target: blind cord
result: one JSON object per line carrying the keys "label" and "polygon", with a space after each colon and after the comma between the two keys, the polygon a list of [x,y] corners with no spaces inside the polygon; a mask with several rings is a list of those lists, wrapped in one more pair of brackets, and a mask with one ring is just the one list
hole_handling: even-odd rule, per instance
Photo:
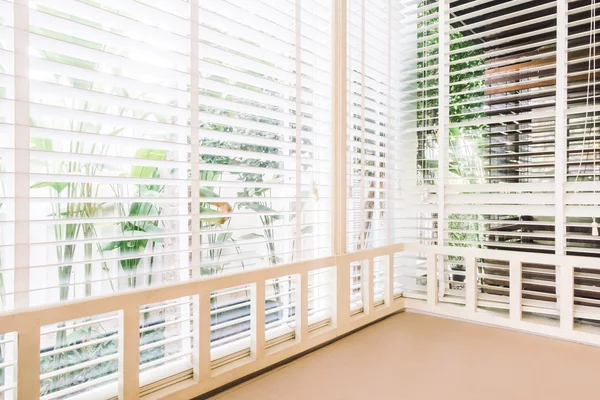
{"label": "blind cord", "polygon": [[[590,62],[593,60],[593,64],[588,70],[588,90],[591,83],[593,86],[592,90],[593,94],[592,105],[593,113],[592,134],[594,138],[593,141],[593,178],[594,184],[596,183],[597,167],[596,163],[597,161],[596,151],[598,146],[597,139],[595,134],[596,118],[595,104],[596,100],[596,84],[595,80],[596,76],[596,48],[595,44],[596,12],[596,0],[592,0],[591,9],[590,38],[590,51],[592,55]],[[599,236],[598,222],[596,221],[596,217],[593,217],[592,228],[592,236]],[[593,76],[589,71],[593,67],[594,69]],[[596,196],[596,191],[594,187],[594,193]],[[587,117],[586,122],[587,124]]]}
{"label": "blind cord", "polygon": [[[593,74],[593,114],[592,133],[594,138],[593,151],[593,175],[594,185],[596,182],[596,176],[597,172],[596,163],[597,159],[596,152],[598,145],[595,133],[596,121],[596,112],[595,108],[596,96],[596,56],[595,35],[596,23],[596,0],[592,0],[591,9],[590,39],[590,51],[593,52],[593,66],[594,70]],[[593,217],[592,228],[592,236],[599,236],[598,222],[597,222],[595,217]],[[592,78],[592,74],[588,72],[588,89]],[[594,190],[594,194],[596,194],[596,190]]]}
{"label": "blind cord", "polygon": [[[592,68],[595,68],[595,58],[592,64],[592,60],[595,56],[596,52],[595,45],[595,6],[596,0],[592,0],[591,5],[591,10],[589,30],[590,30],[589,39],[587,82],[586,94],[585,117],[579,164],[574,182],[578,182],[581,175],[586,148],[586,140],[588,133],[588,125],[590,110],[590,85],[593,85],[592,92],[592,110],[595,106],[595,83],[592,82]],[[595,118],[595,110],[592,113],[593,122],[591,128],[591,132],[593,140],[592,148],[593,164],[593,182],[595,185],[597,172],[596,169],[596,156],[597,140],[594,136]],[[599,225],[595,217],[592,217],[591,232],[591,236],[599,236]],[[594,70],[594,81],[596,73]],[[593,193],[596,194],[595,188]]]}

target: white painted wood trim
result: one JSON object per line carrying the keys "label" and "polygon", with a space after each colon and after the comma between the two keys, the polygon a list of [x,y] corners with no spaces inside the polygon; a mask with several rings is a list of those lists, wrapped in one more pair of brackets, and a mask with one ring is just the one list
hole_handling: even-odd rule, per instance
{"label": "white painted wood trim", "polygon": [[302,18],[301,0],[296,0],[295,5],[295,74],[296,80],[295,84],[296,110],[295,115],[296,119],[295,144],[295,196],[298,200],[295,203],[295,228],[294,233],[295,237],[294,260],[301,260],[302,250],[302,201],[300,201],[302,194],[302,99],[302,25],[301,16]]}
{"label": "white painted wood trim", "polygon": [[477,293],[477,270],[476,259],[472,257],[466,257],[464,261],[465,261],[466,276],[465,279],[465,296],[466,308],[468,312],[473,313],[477,312],[477,302],[478,298]]}
{"label": "white painted wood trim", "polygon": [[374,310],[374,258],[364,260],[362,267],[362,284],[363,306],[365,314],[373,314]]}
{"label": "white painted wood trim", "polygon": [[[31,368],[32,364],[39,367],[39,332],[42,325],[115,311],[121,314],[119,351],[122,368],[120,378],[120,395],[122,399],[136,398],[139,388],[139,306],[189,296],[198,298],[193,312],[200,317],[194,319],[197,332],[195,339],[194,379],[161,390],[147,398],[166,398],[172,395],[193,397],[253,372],[402,309],[406,305],[413,309],[547,335],[600,345],[600,336],[578,331],[572,329],[573,311],[573,265],[600,268],[599,260],[578,257],[541,254],[539,261],[561,266],[559,278],[562,282],[560,297],[562,322],[560,327],[551,327],[521,318],[521,265],[531,255],[526,253],[468,248],[398,244],[356,253],[273,267],[224,276],[180,282],[169,286],[159,287],[66,303],[15,311],[0,315],[0,333],[17,331],[19,340],[18,389],[28,396],[40,388],[27,383],[39,378],[39,368]],[[371,265],[374,257],[390,257],[403,250],[427,254],[428,264],[428,301],[399,298],[391,301],[389,306],[372,309],[358,317],[350,318],[349,265],[352,261],[369,260]],[[488,313],[474,312],[475,296],[472,288],[467,295],[468,308],[437,302],[437,285],[435,259],[438,255],[453,255],[465,257],[468,273],[468,283],[475,280],[475,259],[482,256],[510,261],[511,267],[511,319],[492,316]],[[215,290],[252,284],[252,356],[250,361],[232,367],[225,373],[212,374],[210,370],[210,293]],[[265,352],[265,281],[287,275],[299,276],[299,338],[283,349],[273,352]],[[307,310],[307,277],[310,270],[334,266],[337,271],[334,283],[334,324],[320,333],[307,334],[307,320],[303,315]],[[367,275],[373,271],[367,266]]]}
{"label": "white painted wood trim", "polygon": [[193,369],[194,380],[198,382],[210,379],[211,373],[211,348],[210,341],[211,329],[210,331],[211,320],[210,292],[205,291],[194,297],[194,338]]}
{"label": "white painted wood trim", "polygon": [[266,346],[265,341],[265,320],[266,316],[265,301],[265,281],[261,280],[252,284],[251,293],[251,359],[254,361],[265,357]]}
{"label": "white painted wood trim", "polygon": [[14,79],[15,99],[14,103],[15,121],[13,139],[14,152],[13,157],[14,174],[11,182],[14,192],[14,268],[15,308],[25,308],[29,306],[30,262],[30,176],[30,118],[29,41],[29,13],[28,0],[14,0]]}
{"label": "white painted wood trim", "polygon": [[119,400],[130,400],[139,399],[139,373],[140,351],[139,322],[140,317],[139,306],[129,305],[119,312],[119,325],[118,346],[119,350],[118,393]]}
{"label": "white painted wood trim", "polygon": [[560,307],[560,328],[564,331],[568,333],[573,330],[574,320],[574,269],[572,265],[560,265],[560,275],[557,275],[557,281],[561,281],[560,290],[557,289],[558,300]]}
{"label": "white painted wood trim", "polygon": [[[449,5],[449,0],[439,0],[439,11],[438,30],[439,34],[438,43],[439,48],[438,51],[439,56],[438,81],[438,149],[439,153],[437,182],[438,186],[437,190],[438,208],[438,232],[437,245],[445,245],[445,196],[449,165],[448,157],[449,141],[449,104],[450,98],[449,87],[450,61],[449,48],[448,43],[450,42]],[[443,259],[437,261],[442,265]]]}
{"label": "white painted wood trim", "polygon": [[385,284],[384,299],[386,307],[391,305],[393,301],[394,297],[394,265],[393,261],[395,256],[393,254],[385,257],[384,260],[385,280]]}
{"label": "white painted wood trim", "polygon": [[347,192],[346,159],[347,121],[346,116],[347,96],[347,0],[332,0],[332,136],[332,166],[333,170],[332,177],[332,193],[333,197],[332,204],[332,254],[346,254],[346,200]]}
{"label": "white painted wood trim", "polygon": [[33,323],[28,326],[24,326],[18,331],[17,340],[17,399],[35,399],[39,398],[40,392],[40,327]]}
{"label": "white painted wood trim", "polygon": [[[199,47],[198,39],[199,31],[199,0],[190,0],[190,108],[191,112],[190,117],[190,158],[191,180],[190,184],[191,196],[191,249],[200,249],[200,145],[199,122]],[[192,272],[192,277],[197,278],[201,277],[201,260],[199,251],[193,251],[191,264]]]}
{"label": "white painted wood trim", "polygon": [[435,306],[438,301],[438,284],[436,264],[437,257],[435,253],[428,253],[426,262],[427,272],[427,302],[429,306]]}
{"label": "white painted wood trim", "polygon": [[554,189],[555,215],[555,253],[558,255],[564,255],[566,246],[565,239],[566,232],[565,201],[565,193],[567,152],[567,63],[568,59],[567,48],[567,7],[567,1],[559,0],[557,3],[557,15],[556,74],[556,88],[555,145],[555,185]]}
{"label": "white painted wood trim", "polygon": [[520,321],[522,317],[522,299],[521,295],[522,289],[522,263],[517,260],[510,260],[509,274],[510,274],[509,278],[510,286],[509,294],[510,300],[510,319],[513,321]]}
{"label": "white painted wood trim", "polygon": [[347,330],[350,322],[350,261],[340,262],[336,263],[336,277],[334,294],[336,297],[336,329],[343,331]]}
{"label": "white painted wood trim", "polygon": [[308,315],[309,305],[308,298],[309,294],[308,285],[308,271],[304,271],[297,275],[296,288],[296,296],[295,300],[296,304],[296,340],[302,341],[307,339],[309,330],[309,320]]}

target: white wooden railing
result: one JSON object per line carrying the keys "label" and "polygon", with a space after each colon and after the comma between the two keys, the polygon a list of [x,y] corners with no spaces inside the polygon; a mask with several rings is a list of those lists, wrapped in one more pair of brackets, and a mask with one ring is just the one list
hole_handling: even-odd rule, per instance
{"label": "white wooden railing", "polygon": [[[390,261],[392,254],[403,251],[403,245],[399,244],[358,253],[303,262],[229,275],[203,279],[143,290],[0,314],[0,334],[16,333],[18,345],[15,382],[18,399],[39,399],[40,387],[40,328],[50,324],[114,312],[119,313],[118,343],[119,347],[118,399],[137,399],[140,395],[139,357],[140,353],[139,322],[139,311],[141,306],[190,296],[194,298],[194,331],[192,364],[193,378],[170,386],[151,394],[146,398],[192,398],[305,351],[404,308],[403,298],[393,298],[392,266],[389,262],[385,278],[386,285],[383,304],[376,307],[373,298],[373,279],[369,279],[373,256],[387,256]],[[251,351],[248,359],[215,369],[211,368],[210,331],[210,293],[242,285],[251,285]],[[265,349],[265,281],[290,275],[295,277],[297,287],[295,339],[275,349]],[[309,334],[308,307],[308,275],[311,270],[332,267],[335,275],[332,296],[334,300],[331,322],[328,327]],[[362,279],[363,312],[351,316],[350,297],[350,262],[363,261]],[[116,390],[105,389],[105,398],[115,397]],[[87,394],[85,398],[102,397],[102,391],[97,391],[92,394]]]}
{"label": "white wooden railing", "polygon": [[[427,258],[427,296],[426,301],[405,298],[406,309],[426,312],[471,321],[494,325],[537,334],[569,340],[592,345],[600,345],[600,330],[574,327],[575,317],[592,321],[600,321],[600,308],[576,305],[574,297],[575,287],[575,268],[583,268],[600,271],[600,258],[506,251],[455,247],[427,246],[407,244],[404,250],[425,254]],[[522,313],[525,308],[522,293],[522,263],[548,264],[556,266],[556,276],[555,280],[557,300],[556,304],[558,318],[553,319],[557,324],[551,324],[548,319],[525,318]],[[493,313],[485,312],[478,307],[480,294],[476,289],[477,281],[476,259],[489,259],[509,261],[510,291],[509,296],[508,313],[504,316]],[[464,308],[441,302],[437,288],[439,272],[439,256],[457,256],[464,257],[466,269],[465,274],[465,301]],[[588,291],[595,288],[587,286]]]}
{"label": "white wooden railing", "polygon": [[[16,374],[4,386],[15,385],[17,397],[26,400],[40,398],[40,328],[46,325],[113,312],[119,314],[118,349],[119,375],[113,389],[103,388],[87,394],[85,398],[99,398],[138,399],[148,377],[141,380],[139,365],[140,360],[139,309],[144,305],[190,296],[194,299],[193,326],[193,347],[190,378],[160,388],[144,397],[150,399],[167,398],[188,399],[208,392],[308,350],[405,308],[484,323],[596,345],[600,345],[600,334],[574,329],[573,322],[578,310],[574,303],[574,267],[600,269],[600,259],[478,249],[407,244],[399,244],[360,252],[229,275],[191,281],[160,287],[0,314],[0,334],[15,334],[18,343],[15,355]],[[211,363],[210,292],[236,287],[242,285],[251,285],[251,331],[250,357],[215,368]],[[522,316],[521,265],[528,262],[557,265],[556,276],[559,324],[553,326],[544,320],[528,320]],[[296,321],[294,339],[274,348],[267,348],[265,337],[265,281],[284,276],[293,276],[296,283]],[[476,259],[489,258],[508,261],[510,266],[510,290],[507,316],[500,316],[483,311],[478,305],[477,274]],[[309,332],[308,299],[308,278],[310,271],[331,267],[335,277],[331,287],[332,303],[331,323],[319,330]],[[404,298],[394,293],[394,256],[405,252],[418,253],[426,258],[426,298]],[[439,259],[444,256],[460,256],[465,260],[464,305],[442,303],[439,285]],[[362,312],[351,311],[350,264],[362,260]],[[373,268],[375,258],[385,263],[383,300],[375,300]]]}

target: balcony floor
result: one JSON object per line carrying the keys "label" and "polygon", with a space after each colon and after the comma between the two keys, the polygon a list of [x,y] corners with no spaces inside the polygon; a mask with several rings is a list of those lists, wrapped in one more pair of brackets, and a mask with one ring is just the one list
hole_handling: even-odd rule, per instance
{"label": "balcony floor", "polygon": [[293,362],[211,398],[222,400],[288,400],[419,399],[487,399],[562,399],[598,399],[598,372],[600,368],[600,348],[593,347],[512,331],[412,313],[403,313],[384,320]]}

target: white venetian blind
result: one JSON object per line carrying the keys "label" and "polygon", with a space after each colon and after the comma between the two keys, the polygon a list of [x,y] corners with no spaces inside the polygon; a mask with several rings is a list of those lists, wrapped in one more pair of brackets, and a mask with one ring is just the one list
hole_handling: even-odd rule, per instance
{"label": "white venetian blind", "polygon": [[[449,89],[445,102],[450,107],[447,133],[448,165],[444,205],[445,234],[444,241],[447,245],[533,252],[554,252],[554,220],[556,56],[556,31],[557,3],[519,0],[502,2],[472,0],[450,2],[449,33]],[[525,264],[522,273],[524,311],[537,313],[547,309],[555,310],[555,266]],[[508,305],[509,284],[508,265],[502,261],[487,258],[478,260],[477,288],[480,307],[505,309]],[[454,260],[444,263],[443,273],[444,287],[440,289],[444,297],[463,296],[456,289],[463,289],[465,266]]]}
{"label": "white venetian blind", "polygon": [[[26,307],[167,284],[182,280],[323,257],[331,254],[331,1],[325,0],[258,1],[158,0],[0,0],[0,310]],[[48,400],[79,395],[110,397],[116,393],[118,323],[113,314],[59,322],[41,328],[41,398]],[[156,389],[156,379],[188,379],[191,375],[193,299],[181,298],[140,307],[140,379],[144,395]],[[248,290],[226,290],[213,294],[211,303],[212,367],[232,362],[248,351],[250,310]],[[267,283],[267,336],[271,344],[293,339],[295,285],[290,277],[282,277]],[[311,285],[311,329],[330,324],[331,309],[326,288],[328,272]]]}
{"label": "white venetian blind", "polygon": [[68,0],[61,2],[40,0],[30,3],[30,100],[31,268],[30,290],[32,303],[61,300],[164,283],[189,276],[188,170],[189,112],[189,9],[184,1],[174,1],[167,10],[164,2],[104,1],[97,3]]}
{"label": "white venetian blind", "polygon": [[400,157],[400,142],[394,132],[399,128],[400,86],[400,53],[402,48],[400,40],[400,3],[396,1],[380,0],[348,0],[347,15],[347,78],[347,192],[347,250],[353,251],[395,243],[399,235],[398,224],[392,210],[397,207],[400,196],[400,184],[399,180],[400,166],[403,161]]}
{"label": "white venetian blind", "polygon": [[403,50],[400,54],[401,60],[398,67],[401,74],[400,110],[399,111],[400,124],[397,134],[400,150],[401,168],[400,179],[402,191],[401,206],[396,212],[402,240],[407,242],[428,243],[436,243],[438,202],[437,191],[438,160],[439,102],[439,11],[440,5],[437,0],[417,1],[401,1],[401,29],[400,46]]}
{"label": "white venetian blind", "polygon": [[[439,150],[438,141],[440,121],[439,114],[440,57],[439,52],[440,42],[439,22],[441,2],[434,0],[406,0],[400,2],[401,16],[399,21],[401,33],[399,40],[401,49],[399,66],[400,76],[400,89],[399,128],[395,134],[399,142],[401,196],[398,205],[394,211],[394,216],[397,220],[401,241],[428,244],[437,244]],[[427,273],[424,256],[417,253],[398,254],[393,258],[394,270],[395,291],[402,291],[404,296],[414,298],[425,298],[427,290]]]}
{"label": "white venetian blind", "polygon": [[200,204],[200,239],[202,274],[211,274],[227,269],[237,269],[278,264],[330,255],[330,165],[331,139],[330,129],[331,87],[331,6],[329,1],[306,0],[290,1],[247,1],[201,0],[199,14],[199,88]]}
{"label": "white venetian blind", "polygon": [[598,57],[600,53],[598,39],[599,35],[597,1],[590,0],[586,1],[570,1],[568,9],[568,69],[567,156],[566,213],[567,217],[566,240],[567,251],[571,254],[594,256],[600,254],[600,238],[594,228],[600,221],[600,212],[598,196],[600,173],[600,149],[598,145],[598,96],[600,96],[598,85]]}
{"label": "white venetian blind", "polygon": [[[15,160],[15,113],[13,2],[2,0],[1,38],[2,164],[5,180],[1,213],[3,220],[4,281],[14,281],[10,245],[16,229],[27,233],[26,244],[31,244],[25,282],[19,282],[19,290],[5,282],[6,295],[23,294],[31,305],[165,283],[242,268],[277,264],[330,255],[330,212],[331,6],[329,1],[247,2],[199,1],[197,38],[190,39],[192,10],[188,1],[66,1],[35,0],[22,13],[28,28],[20,30],[29,50],[20,49],[29,67],[21,80],[22,110],[30,111],[26,132],[31,137],[17,164]],[[10,222],[15,190],[26,188],[20,210],[27,213],[16,226]],[[15,165],[28,173],[16,188],[11,186]],[[191,88],[190,67],[198,67],[198,88]],[[197,121],[189,110],[193,104],[198,104]]]}
{"label": "white venetian blind", "polygon": [[519,1],[499,2],[485,1],[456,1],[450,3],[449,86],[448,157],[448,186],[445,199],[446,243],[459,246],[485,245],[490,248],[532,251],[553,251],[554,243],[553,221],[554,213],[554,140],[556,37],[556,2]]}
{"label": "white venetian blind", "polygon": [[[25,291],[30,306],[165,284],[191,277],[189,237],[191,233],[189,212],[190,94],[190,4],[183,1],[62,1],[40,0],[29,3],[28,17],[29,133],[28,173],[15,183],[26,186],[28,197],[20,200],[29,203],[29,265],[16,268],[28,268],[28,280],[15,282],[17,291]],[[80,321],[65,321],[43,327],[41,333],[41,399],[113,394],[118,364],[116,358],[118,324],[114,318],[91,316]],[[145,306],[140,311],[140,362],[143,377],[149,370],[168,364],[175,374],[190,363],[190,322],[189,299]]]}
{"label": "white venetian blind", "polygon": [[[331,194],[331,5],[329,1],[305,0],[268,2],[255,0],[240,2],[220,0],[200,0],[198,45],[199,61],[199,196],[199,253],[200,275],[207,275],[286,263],[331,255]],[[250,299],[248,290],[227,290],[214,294],[212,329],[213,367],[250,356]],[[265,311],[268,345],[294,339],[292,327],[295,323],[294,294],[296,290],[292,278],[284,276],[267,282]],[[313,323],[327,320],[329,312],[314,314]]]}
{"label": "white venetian blind", "polygon": [[[402,131],[403,141],[417,148],[417,161],[406,167],[409,182],[413,180],[417,188],[403,203],[418,210],[414,215],[418,222],[408,238],[422,242],[441,233],[439,243],[454,246],[541,252],[554,252],[555,179],[556,47],[557,3],[552,1],[518,0],[503,1],[487,0],[451,0],[439,1],[405,2],[404,25],[416,29],[419,40],[416,60],[406,60],[411,67],[405,81],[413,90],[403,91],[403,120],[416,122]],[[492,258],[479,261],[477,289],[482,299],[505,307],[508,290],[508,266]],[[539,307],[554,308],[555,266],[524,267],[524,300],[549,299]],[[464,262],[456,257],[438,261],[441,301],[464,303]],[[408,263],[403,268],[407,287],[418,297],[424,288],[423,270]]]}

